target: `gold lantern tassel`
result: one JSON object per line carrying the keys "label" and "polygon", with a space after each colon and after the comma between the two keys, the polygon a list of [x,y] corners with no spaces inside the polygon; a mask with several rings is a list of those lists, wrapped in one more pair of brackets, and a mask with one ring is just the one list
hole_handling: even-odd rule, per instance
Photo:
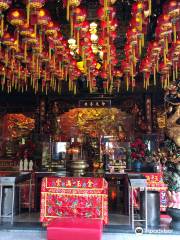
{"label": "gold lantern tassel", "polygon": [[46,82],[47,78],[46,68],[45,67],[44,78],[45,83]]}
{"label": "gold lantern tassel", "polygon": [[111,83],[113,81],[111,67],[111,63],[109,63],[109,77]]}
{"label": "gold lantern tassel", "polygon": [[59,62],[59,71],[61,74],[62,70],[62,64],[60,60]]}
{"label": "gold lantern tassel", "polygon": [[34,27],[34,33],[36,39],[37,33],[37,24],[35,24]]}
{"label": "gold lantern tassel", "polygon": [[37,56],[36,63],[36,72],[38,75],[39,64],[39,60]]}
{"label": "gold lantern tassel", "polygon": [[126,86],[128,92],[129,89],[129,79],[127,74],[126,79]]}
{"label": "gold lantern tassel", "polygon": [[167,87],[171,86],[170,85],[170,76],[168,72],[167,77]]}
{"label": "gold lantern tassel", "polygon": [[152,9],[152,4],[151,0],[148,0],[149,10],[149,15],[151,15]]}
{"label": "gold lantern tassel", "polygon": [[27,57],[27,42],[25,40],[24,47],[24,57],[26,63]]}
{"label": "gold lantern tassel", "polygon": [[17,30],[17,52],[19,52],[19,30]]}
{"label": "gold lantern tassel", "polygon": [[173,33],[174,43],[176,43],[177,34],[176,29],[176,24],[173,24]]}
{"label": "gold lantern tassel", "polygon": [[155,65],[153,69],[154,71],[154,86],[156,86],[156,70]]}
{"label": "gold lantern tassel", "polygon": [[117,90],[119,94],[120,91],[120,80],[118,83]]}
{"label": "gold lantern tassel", "polygon": [[168,53],[168,37],[166,35],[165,40],[166,53]]}
{"label": "gold lantern tassel", "polygon": [[28,0],[27,7],[27,11],[26,9],[27,13],[27,23],[29,27],[30,17],[30,0]]}
{"label": "gold lantern tassel", "polygon": [[143,72],[144,77],[143,75],[143,86],[145,89],[146,85],[145,78],[145,74]]}
{"label": "gold lantern tassel", "polygon": [[18,62],[18,76],[19,80],[21,76],[20,66],[20,62]]}
{"label": "gold lantern tassel", "polygon": [[74,95],[76,95],[77,91],[77,87],[75,82],[74,84]]}
{"label": "gold lantern tassel", "polygon": [[2,82],[3,86],[5,85],[6,75],[6,69],[4,69],[3,78],[3,84]]}
{"label": "gold lantern tassel", "polygon": [[138,47],[139,51],[139,56],[141,56],[142,50],[141,52],[142,48],[141,42],[142,42],[141,38],[139,38],[138,42],[139,44],[138,45],[139,49]]}
{"label": "gold lantern tassel", "polygon": [[3,36],[4,32],[4,15],[1,15],[1,38]]}
{"label": "gold lantern tassel", "polygon": [[133,63],[136,64],[136,59],[135,52],[135,48],[136,47],[132,46],[133,56]]}
{"label": "gold lantern tassel", "polygon": [[[27,68],[25,69],[25,76],[24,76],[24,81],[25,81],[25,83],[27,83]],[[26,85],[28,85],[26,84]]]}
{"label": "gold lantern tassel", "polygon": [[175,80],[175,70],[173,65],[173,83]]}
{"label": "gold lantern tassel", "polygon": [[142,20],[142,13],[141,11],[139,15],[140,23],[140,32],[142,32],[143,21]]}
{"label": "gold lantern tassel", "polygon": [[79,30],[77,30],[77,48],[79,49],[80,36]]}
{"label": "gold lantern tassel", "polygon": [[39,64],[38,73],[38,77],[40,80],[41,76],[41,70],[40,72],[41,68]]}
{"label": "gold lantern tassel", "polygon": [[71,90],[71,74],[69,70],[69,77],[68,88],[70,92]]}
{"label": "gold lantern tassel", "polygon": [[142,40],[141,38],[142,42],[142,47],[144,47],[144,33],[142,33]]}
{"label": "gold lantern tassel", "polygon": [[156,67],[157,72],[159,72],[159,62],[157,58]]}
{"label": "gold lantern tassel", "polygon": [[12,87],[16,86],[15,85],[15,81],[14,74],[12,71]]}
{"label": "gold lantern tassel", "polygon": [[167,74],[165,77],[164,84],[163,88],[166,89],[167,85]]}
{"label": "gold lantern tassel", "polygon": [[164,64],[168,63],[167,62],[166,57],[166,51],[165,47],[163,51],[164,57]]}
{"label": "gold lantern tassel", "polygon": [[177,80],[178,76],[178,66],[176,61],[175,66],[175,72],[176,74],[175,75]]}
{"label": "gold lantern tassel", "polygon": [[133,61],[132,63],[131,61],[131,74],[133,80],[134,70]]}
{"label": "gold lantern tassel", "polygon": [[74,33],[73,28],[73,23],[74,25],[73,20],[73,15],[70,15],[70,29],[71,37],[73,37],[73,31]]}
{"label": "gold lantern tassel", "polygon": [[40,40],[39,38],[40,44],[40,53],[42,53],[42,31],[40,31]]}
{"label": "gold lantern tassel", "polygon": [[69,21],[70,13],[70,2],[69,1],[71,0],[67,0],[67,4],[66,9],[67,7],[66,11],[67,9],[66,15],[67,21]]}

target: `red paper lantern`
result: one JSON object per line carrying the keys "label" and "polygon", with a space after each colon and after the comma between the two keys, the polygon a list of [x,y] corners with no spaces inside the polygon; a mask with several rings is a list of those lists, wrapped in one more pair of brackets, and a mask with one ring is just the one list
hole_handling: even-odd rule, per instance
{"label": "red paper lantern", "polygon": [[70,12],[70,8],[78,7],[81,3],[81,0],[63,0],[63,6],[67,8],[67,20],[69,20]]}
{"label": "red paper lantern", "polygon": [[177,36],[176,32],[177,30],[177,26],[176,26],[178,23],[180,15],[180,3],[176,0],[170,0],[166,2],[163,7],[163,13],[168,15],[170,17],[173,27],[172,25],[173,29],[173,31],[174,37],[173,35],[174,41],[175,42],[176,42]]}
{"label": "red paper lantern", "polygon": [[42,8],[45,3],[45,0],[24,0],[24,1],[26,5],[27,13],[27,23],[29,26],[30,15],[30,11],[31,9],[36,11],[41,8]]}
{"label": "red paper lantern", "polygon": [[52,21],[51,20],[45,28],[45,34],[48,36],[55,36],[53,37],[57,36],[57,33],[60,29],[59,25],[57,25],[59,24]]}
{"label": "red paper lantern", "polygon": [[18,27],[23,25],[25,21],[25,14],[23,10],[21,9],[11,9],[8,13],[7,18],[11,25],[12,24],[14,26]]}
{"label": "red paper lantern", "polygon": [[83,23],[81,22],[85,21],[86,17],[87,17],[87,13],[86,9],[81,7],[78,7],[74,9],[73,12],[73,17],[75,22],[78,23]]}
{"label": "red paper lantern", "polygon": [[24,24],[20,27],[20,35],[26,37],[32,36],[30,35],[33,34],[34,31],[33,28],[26,23]]}
{"label": "red paper lantern", "polygon": [[7,32],[5,32],[2,39],[2,43],[7,46],[10,46],[14,44],[14,37],[12,36]]}
{"label": "red paper lantern", "polygon": [[48,24],[51,20],[49,13],[46,9],[39,9],[41,10],[37,11],[37,15],[36,24],[38,24],[40,26],[44,26],[48,25]]}

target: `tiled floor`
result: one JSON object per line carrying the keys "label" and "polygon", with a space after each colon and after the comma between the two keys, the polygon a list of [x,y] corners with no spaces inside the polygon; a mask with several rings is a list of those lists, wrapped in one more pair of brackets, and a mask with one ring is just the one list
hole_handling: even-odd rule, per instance
{"label": "tiled floor", "polygon": [[[146,240],[178,240],[180,239],[180,235],[170,235],[172,236],[167,235],[155,234],[154,235],[150,234],[144,234],[140,235],[125,233],[103,233],[103,235],[102,240]],[[0,240],[46,240],[46,232],[38,231],[0,231]]]}
{"label": "tiled floor", "polygon": [[[180,240],[180,232],[173,232],[169,228],[170,219],[166,218],[161,219],[161,226],[157,229],[149,230],[145,233],[138,235],[131,229],[130,225],[128,225],[129,221],[128,217],[117,214],[110,214],[109,217],[110,221],[110,225],[104,228],[103,236],[102,240],[133,240],[137,239],[144,240],[170,240],[168,239],[176,240]],[[46,240],[46,229],[42,227],[39,221],[39,213],[31,213],[30,215],[27,213],[23,213],[20,215],[15,216],[15,222],[12,226],[9,222],[2,222],[0,225],[0,240]],[[153,234],[147,234],[151,232]]]}

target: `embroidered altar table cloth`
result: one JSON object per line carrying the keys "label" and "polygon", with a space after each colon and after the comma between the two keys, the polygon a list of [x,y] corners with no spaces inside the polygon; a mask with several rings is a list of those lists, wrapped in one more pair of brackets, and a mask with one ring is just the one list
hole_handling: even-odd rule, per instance
{"label": "embroidered altar table cloth", "polygon": [[41,202],[40,221],[43,223],[47,223],[52,220],[56,218],[67,217],[78,217],[95,219],[99,219],[103,220],[104,224],[108,224],[108,185],[104,178],[89,178],[81,177],[77,178],[73,177],[46,177],[42,179],[41,192]]}

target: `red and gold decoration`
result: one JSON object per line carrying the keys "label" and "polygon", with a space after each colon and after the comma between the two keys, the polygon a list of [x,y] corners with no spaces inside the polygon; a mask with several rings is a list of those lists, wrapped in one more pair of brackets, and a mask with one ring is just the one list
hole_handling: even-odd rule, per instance
{"label": "red and gold decoration", "polygon": [[58,178],[53,177],[51,178],[44,178],[42,182],[41,191],[41,201],[40,222],[47,223],[51,221],[55,218],[68,217],[76,217],[87,218],[94,219],[92,218],[101,219],[106,225],[108,222],[108,186],[106,181],[102,178],[70,178],[66,177]]}
{"label": "red and gold decoration", "polygon": [[0,25],[0,36],[2,37],[4,33],[4,18],[3,11],[7,10],[10,6],[12,2],[11,0],[1,0],[0,3],[0,22],[1,20]]}
{"label": "red and gold decoration", "polygon": [[144,80],[144,86],[147,90],[150,84],[149,80],[151,75],[153,75],[154,86],[156,85],[157,73],[161,73],[161,79],[160,77],[162,88],[167,89],[170,85],[170,77],[174,82],[178,77],[178,68],[180,60],[180,56],[179,43],[180,45],[179,33],[180,29],[178,20],[180,16],[180,7],[178,1],[170,0],[164,4],[163,13],[158,17],[157,24],[155,32],[156,36],[156,41],[148,43],[148,48],[146,57],[141,61],[141,71],[143,72]]}
{"label": "red and gold decoration", "polygon": [[[159,191],[160,193],[160,210],[161,212],[165,212],[167,207],[168,207],[168,189],[166,184],[164,183],[163,178],[163,174],[161,173],[141,173],[146,177],[147,181],[147,189],[150,191]],[[139,208],[138,191],[139,190],[134,190],[134,203],[136,208]]]}
{"label": "red and gold decoration", "polygon": [[4,123],[4,128],[7,128],[3,130],[7,133],[5,133],[5,137],[8,138],[12,139],[21,138],[29,135],[29,134],[34,128],[35,120],[22,114],[8,114],[5,116]]}
{"label": "red and gold decoration", "polygon": [[75,135],[76,134],[84,133],[87,134],[92,137],[99,137],[102,135],[111,135],[119,137],[119,126],[123,126],[124,129],[127,129],[126,123],[128,118],[129,118],[129,115],[115,108],[75,108],[77,109],[73,109],[66,113],[62,114],[61,119],[61,125],[64,134],[70,137]]}
{"label": "red and gold decoration", "polygon": [[[26,7],[11,8],[11,0],[1,0],[0,5],[1,33],[0,64],[0,85],[2,90],[9,93],[13,91],[23,92],[31,90],[35,93],[43,93],[56,92],[61,95],[62,86],[67,85],[70,93],[78,94],[78,83],[79,78],[85,78],[88,90],[91,94],[98,90],[98,78],[102,79],[102,84],[103,92],[111,94],[120,92],[122,84],[123,78],[126,86],[126,90],[134,90],[137,84],[136,79],[137,75],[141,77],[142,72],[144,83],[144,89],[147,90],[149,86],[156,85],[157,79],[159,80],[157,73],[160,73],[160,79],[162,87],[167,88],[170,84],[172,78],[174,80],[178,78],[178,70],[180,63],[180,23],[179,25],[180,10],[179,3],[174,0],[168,0],[163,6],[163,10],[162,15],[158,16],[155,34],[155,40],[146,44],[147,48],[147,52],[145,58],[141,59],[142,53],[146,38],[147,30],[149,25],[152,5],[151,0],[137,0],[132,4],[131,15],[131,19],[126,34],[126,42],[124,48],[125,58],[121,63],[117,54],[115,41],[117,37],[117,28],[121,27],[119,21],[116,17],[116,0],[99,0],[100,6],[97,12],[97,16],[100,21],[94,22],[88,22],[87,17],[88,13],[87,9],[81,6],[81,0],[64,0],[63,3],[67,10],[67,20],[69,21],[70,29],[69,39],[65,39],[62,34],[60,24],[55,22],[46,8],[46,0],[26,0],[22,1]],[[7,11],[5,19],[2,12]]]}

